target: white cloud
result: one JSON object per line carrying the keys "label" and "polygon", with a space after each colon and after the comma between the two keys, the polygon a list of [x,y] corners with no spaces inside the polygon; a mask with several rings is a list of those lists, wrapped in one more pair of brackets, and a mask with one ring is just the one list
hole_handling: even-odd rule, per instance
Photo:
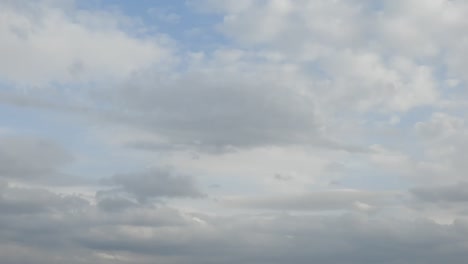
{"label": "white cloud", "polygon": [[[129,18],[108,12],[78,10],[73,6],[66,8],[61,5],[54,5],[47,1],[27,2],[12,3],[8,1],[0,3],[1,12],[0,17],[0,54],[2,58],[0,65],[0,78],[4,81],[22,85],[35,86],[47,85],[52,83],[97,82],[120,80],[124,77],[139,69],[171,62],[170,54],[171,50],[165,38],[157,35],[138,38],[125,30],[125,24],[130,23]],[[132,29],[138,29],[136,24]]]}

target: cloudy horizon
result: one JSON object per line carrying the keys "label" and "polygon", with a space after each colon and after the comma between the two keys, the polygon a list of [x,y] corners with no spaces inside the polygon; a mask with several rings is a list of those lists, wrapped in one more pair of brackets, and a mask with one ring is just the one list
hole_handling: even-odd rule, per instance
{"label": "cloudy horizon", "polygon": [[283,263],[360,264],[364,263],[405,264],[463,263],[468,256],[468,187],[466,154],[468,150],[468,97],[466,93],[468,62],[468,2],[457,0],[205,0],[156,1],[62,0],[0,0],[0,263],[5,264],[201,263],[250,264]]}

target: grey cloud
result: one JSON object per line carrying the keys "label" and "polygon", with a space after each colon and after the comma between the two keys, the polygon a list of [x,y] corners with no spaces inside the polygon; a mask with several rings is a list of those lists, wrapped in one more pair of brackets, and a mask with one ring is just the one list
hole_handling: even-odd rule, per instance
{"label": "grey cloud", "polygon": [[191,69],[181,75],[170,77],[154,72],[141,73],[129,81],[117,91],[112,91],[114,96],[114,106],[120,109],[128,109],[129,117],[122,120],[134,126],[159,134],[168,139],[173,144],[199,146],[203,148],[243,147],[273,144],[293,144],[321,142],[318,135],[318,124],[315,115],[313,98],[301,91],[303,85],[300,74],[288,72],[281,67],[268,65],[246,66],[240,61],[239,69],[225,70],[223,65],[204,65],[204,69]]}
{"label": "grey cloud", "polygon": [[180,227],[189,224],[187,217],[179,210],[159,204],[156,205],[148,203],[146,204],[135,204],[125,207],[125,210],[108,210],[104,209],[98,204],[96,208],[92,207],[84,214],[82,220],[84,224],[82,227],[86,228],[90,228],[90,230],[99,229],[102,227],[114,228],[118,229],[125,226],[146,228],[169,227]]}
{"label": "grey cloud", "polygon": [[466,155],[468,148],[467,139],[468,131],[464,117],[446,113],[434,112],[428,120],[421,121],[414,124],[414,130],[424,144],[423,146],[425,162],[431,165],[423,174],[425,178],[433,177],[443,183],[448,179],[452,181],[465,181],[464,173],[468,168],[466,160]]}
{"label": "grey cloud", "polygon": [[[145,255],[150,255],[154,258],[176,257],[180,259],[179,263],[305,263],[315,262],[324,263],[360,263],[364,262],[395,263],[435,263],[444,259],[463,264],[464,247],[457,244],[463,241],[462,234],[457,234],[457,226],[444,227],[424,220],[414,222],[394,220],[373,220],[353,216],[325,217],[295,216],[275,216],[268,218],[224,219],[224,224],[209,225],[211,232],[201,227],[190,227],[183,239],[179,239],[182,230],[154,230],[154,236],[141,239],[129,238],[122,240],[118,230],[110,232],[92,238],[85,245],[91,248],[119,252],[131,251]],[[159,240],[161,235],[172,239]],[[448,245],[451,249],[447,250]]]}
{"label": "grey cloud", "polygon": [[55,211],[63,211],[67,209],[78,210],[88,205],[87,201],[77,196],[60,196],[45,189],[33,188],[27,188],[13,187],[6,185],[0,189],[0,211],[5,214],[30,214],[45,213]]}
{"label": "grey cloud", "polygon": [[426,219],[408,219],[376,214],[372,216],[359,214],[324,215],[248,214],[233,216],[217,216],[186,212],[168,207],[146,205],[112,212],[98,210],[91,204],[84,204],[80,207],[73,203],[60,202],[64,197],[48,194],[48,199],[39,199],[35,189],[16,190],[12,187],[11,192],[27,192],[20,195],[26,201],[41,200],[46,204],[56,204],[53,211],[34,211],[27,218],[20,214],[0,214],[0,256],[5,263],[39,264],[62,263],[64,259],[70,259],[69,263],[98,264],[113,262],[147,264],[156,262],[164,264],[181,263],[226,263],[305,263],[356,264],[366,262],[390,264],[435,264],[444,261],[456,264],[463,264],[467,256],[466,249],[468,225],[461,219],[449,225],[440,225]]}
{"label": "grey cloud", "polygon": [[290,181],[294,180],[294,177],[292,175],[277,173],[275,173],[273,177],[275,180],[282,181]]}
{"label": "grey cloud", "polygon": [[[96,115],[100,114],[97,110],[87,105],[77,104],[77,102],[70,98],[68,98],[62,94],[52,92],[48,91],[44,91],[38,92],[33,90],[29,91],[26,90],[22,92],[8,92],[0,91],[0,103],[2,104],[14,106],[22,108],[43,109],[61,112],[66,112],[70,114],[83,115]],[[50,100],[49,96],[50,97],[60,97],[60,100],[56,101]]]}
{"label": "grey cloud", "polygon": [[48,176],[52,176],[58,173],[60,168],[68,163],[72,160],[71,154],[55,143],[51,141],[31,137],[9,136],[0,136],[0,178],[12,178],[22,180],[28,179],[30,180]]}
{"label": "grey cloud", "polygon": [[[0,209],[1,213],[0,218],[0,256],[2,260],[8,256],[14,259],[23,259],[23,255],[12,255],[5,251],[6,245],[32,253],[38,259],[53,252],[60,251],[68,258],[73,258],[83,250],[77,243],[81,235],[96,229],[105,229],[107,225],[117,228],[123,226],[153,226],[180,226],[185,224],[184,216],[174,209],[162,207],[144,206],[136,206],[124,212],[114,212],[102,211],[82,198],[72,195],[59,195],[43,189],[31,188],[18,188],[4,185],[0,191]],[[80,263],[89,263],[93,257],[81,258]],[[91,252],[84,252],[83,256],[87,255]],[[41,263],[49,263],[45,261]]]}
{"label": "grey cloud", "polygon": [[103,179],[103,183],[116,186],[118,189],[111,189],[110,192],[116,192],[123,191],[132,195],[141,201],[153,198],[197,198],[203,196],[202,192],[197,188],[195,180],[191,177],[185,175],[181,175],[170,169],[164,168],[154,168],[140,173],[126,174],[117,174],[107,179]]}
{"label": "grey cloud", "polygon": [[[17,245],[21,248],[27,248],[31,247],[31,251],[36,251],[38,257],[54,248],[63,248],[73,243],[70,238],[74,231],[73,228],[77,228],[81,225],[77,221],[79,216],[84,214],[90,206],[88,201],[73,195],[59,195],[43,189],[33,188],[22,188],[9,186],[0,189],[0,210],[2,213],[0,216],[0,243],[2,250],[0,250],[0,257],[5,258],[8,256],[15,258],[16,257],[3,250],[6,245],[12,246]],[[17,254],[16,258],[21,257]]]}
{"label": "grey cloud", "polygon": [[468,202],[468,182],[460,182],[455,184],[435,186],[431,187],[423,187],[413,188],[411,191],[412,195],[421,201],[428,202],[435,202],[433,203],[442,202]]}
{"label": "grey cloud", "polygon": [[[156,72],[148,71],[136,74],[117,89],[96,91],[90,94],[80,94],[87,100],[87,104],[79,104],[64,94],[60,94],[62,104],[48,99],[51,95],[43,96],[39,100],[32,95],[25,95],[6,93],[0,101],[20,107],[44,108],[55,111],[65,111],[71,114],[83,115],[95,122],[125,125],[158,135],[167,141],[157,143],[136,139],[132,142],[128,142],[126,146],[148,150],[159,150],[189,148],[195,148],[207,151],[224,151],[239,148],[273,145],[302,144],[352,151],[365,151],[360,147],[342,143],[328,137],[321,132],[323,123],[317,115],[315,107],[316,99],[307,91],[306,86],[313,85],[299,71],[287,70],[285,65],[273,65],[257,63],[247,64],[250,58],[237,62],[240,69],[226,70],[227,62],[217,62],[215,57],[198,68],[194,67],[175,77]],[[100,107],[102,100],[106,100],[106,108]]]}
{"label": "grey cloud", "polygon": [[[462,222],[445,227],[426,220],[413,221],[389,219],[372,219],[352,215],[338,216],[298,216],[276,215],[268,217],[236,217],[215,219],[205,218],[206,225],[186,225],[175,228],[168,228],[164,226],[144,229],[128,226],[127,230],[118,226],[105,226],[80,233],[75,239],[79,246],[93,252],[104,252],[117,256],[132,256],[132,259],[121,260],[122,263],[174,263],[205,263],[307,263],[311,262],[349,264],[368,262],[377,262],[386,264],[435,263],[442,261],[450,261],[450,263],[463,263],[466,256],[466,248],[462,243],[466,240]],[[83,257],[83,263],[91,263],[92,257]]]}
{"label": "grey cloud", "polygon": [[393,203],[399,198],[396,192],[376,192],[356,190],[348,190],[337,190],[319,191],[302,194],[279,196],[281,195],[270,196],[227,198],[223,201],[227,205],[255,209],[287,210],[296,211],[317,211],[340,210],[353,209],[365,211],[373,211],[376,207]]}
{"label": "grey cloud", "polygon": [[114,196],[106,197],[104,194],[104,197],[97,197],[97,204],[98,208],[104,211],[109,212],[116,212],[130,208],[131,208],[137,205],[137,203],[136,202],[124,197]]}

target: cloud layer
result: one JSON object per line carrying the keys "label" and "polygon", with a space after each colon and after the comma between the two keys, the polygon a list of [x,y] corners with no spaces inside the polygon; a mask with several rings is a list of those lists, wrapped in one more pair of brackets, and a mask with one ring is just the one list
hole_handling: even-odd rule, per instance
{"label": "cloud layer", "polygon": [[4,264],[97,263],[177,264],[182,263],[315,263],[346,264],[369,263],[400,264],[465,263],[468,250],[468,185],[465,178],[468,131],[466,123],[466,61],[468,4],[457,0],[394,0],[376,1],[274,0],[176,1],[170,4],[64,0],[0,1],[0,224],[0,260]]}

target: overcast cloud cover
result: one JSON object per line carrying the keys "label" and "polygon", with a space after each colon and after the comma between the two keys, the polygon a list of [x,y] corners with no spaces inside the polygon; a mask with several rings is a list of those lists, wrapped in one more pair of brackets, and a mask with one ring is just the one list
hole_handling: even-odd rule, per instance
{"label": "overcast cloud cover", "polygon": [[366,263],[411,264],[465,263],[468,256],[468,115],[467,75],[468,69],[468,2],[460,0],[231,0],[127,1],[87,0],[0,0],[0,263],[5,264],[108,264],[167,264],[276,264],[289,263],[358,264]]}

